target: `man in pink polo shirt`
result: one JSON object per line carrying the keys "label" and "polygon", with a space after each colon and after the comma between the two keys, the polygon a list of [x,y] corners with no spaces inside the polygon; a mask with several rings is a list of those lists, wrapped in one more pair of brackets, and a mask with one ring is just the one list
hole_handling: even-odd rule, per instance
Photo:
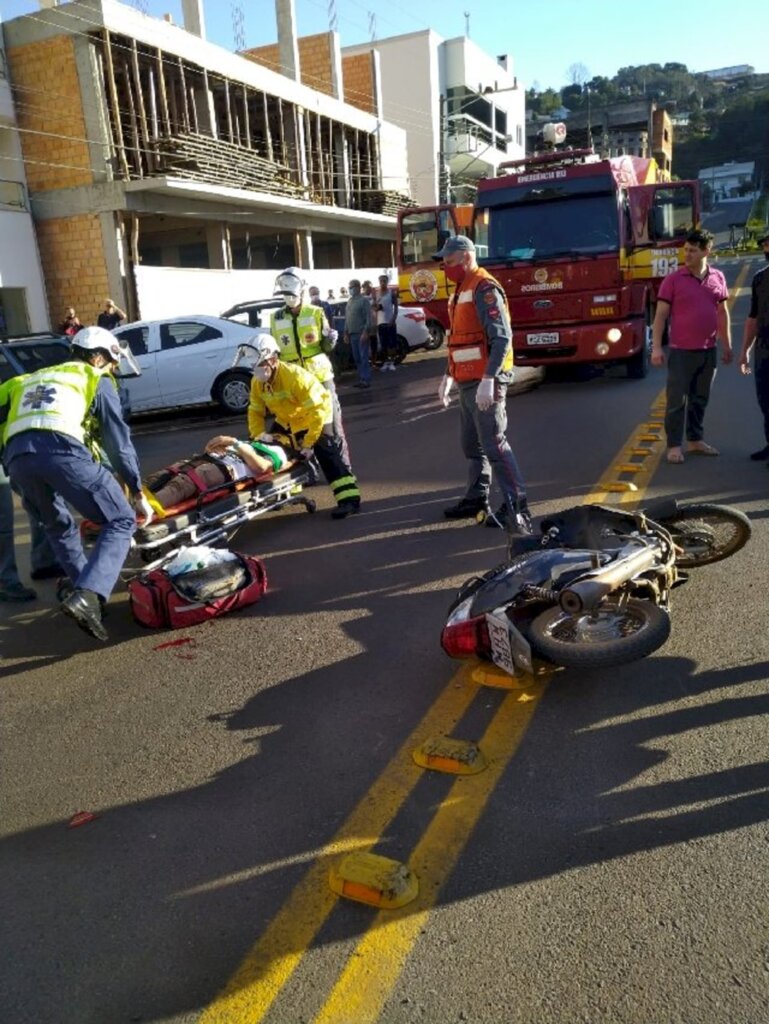
{"label": "man in pink polo shirt", "polygon": [[685,457],[683,445],[685,428],[686,454],[719,455],[717,450],[703,440],[704,416],[717,366],[717,338],[722,347],[721,361],[726,365],[732,361],[730,322],[727,304],[728,290],[723,273],[709,265],[707,258],[712,248],[713,236],[708,230],[696,229],[688,233],[684,247],[684,266],[664,279],[659,291],[653,329],[652,366],[664,366],[665,359],[662,349],[662,340],[665,324],[670,316],[666,418],[667,462],[682,463]]}

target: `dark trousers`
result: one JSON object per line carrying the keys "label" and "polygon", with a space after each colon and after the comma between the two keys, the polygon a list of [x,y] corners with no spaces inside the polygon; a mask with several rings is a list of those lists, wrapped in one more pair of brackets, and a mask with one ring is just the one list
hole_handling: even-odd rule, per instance
{"label": "dark trousers", "polygon": [[754,370],[756,393],[759,406],[763,415],[765,440],[769,445],[769,352],[765,358],[759,358],[759,354],[757,351]]}
{"label": "dark trousers", "polygon": [[379,353],[383,361],[392,360],[395,356],[397,352],[397,332],[394,324],[378,324],[377,329],[379,348]]}
{"label": "dark trousers", "polygon": [[715,348],[704,350],[690,350],[669,348],[665,427],[668,447],[677,447],[682,445],[685,436],[688,441],[699,441],[703,439],[704,429],[704,416],[717,366],[717,352]]}
{"label": "dark trousers", "polygon": [[506,400],[507,385],[497,380],[495,384],[493,405],[483,413],[476,405],[477,382],[459,384],[461,446],[463,453],[468,462],[468,475],[465,496],[467,500],[487,500],[492,480],[492,469],[510,512],[514,513],[527,507],[526,489],[521,471],[506,436],[507,424]]}

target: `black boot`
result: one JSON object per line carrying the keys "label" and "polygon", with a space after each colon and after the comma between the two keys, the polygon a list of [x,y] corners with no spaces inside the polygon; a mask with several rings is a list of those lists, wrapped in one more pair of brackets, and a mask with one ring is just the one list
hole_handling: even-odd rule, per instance
{"label": "black boot", "polygon": [[[769,443],[761,449],[750,454],[749,458],[754,461],[769,461]],[[33,573],[31,578],[35,578]]]}
{"label": "black boot", "polygon": [[361,504],[359,499],[343,499],[331,513],[331,519],[343,519],[350,515],[359,513]]}
{"label": "black boot", "polygon": [[102,602],[98,594],[92,591],[84,589],[73,589],[71,593],[64,598],[60,604],[61,612],[74,619],[80,628],[95,638],[103,642],[108,639],[108,635],[102,623]]}
{"label": "black boot", "polygon": [[444,516],[448,519],[453,520],[471,518],[475,518],[480,514],[488,515],[489,511],[488,501],[484,498],[473,499],[463,498],[454,505],[444,509]]}

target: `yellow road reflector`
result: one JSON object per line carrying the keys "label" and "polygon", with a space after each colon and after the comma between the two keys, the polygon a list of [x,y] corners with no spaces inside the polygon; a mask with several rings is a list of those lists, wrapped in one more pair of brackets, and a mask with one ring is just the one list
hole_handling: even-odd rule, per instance
{"label": "yellow road reflector", "polygon": [[646,457],[651,454],[652,454],[653,450],[652,448],[632,448],[630,451],[630,455]]}
{"label": "yellow road reflector", "polygon": [[663,422],[659,421],[651,421],[645,424],[644,424],[642,429],[649,431],[661,431],[663,427]]}
{"label": "yellow road reflector", "polygon": [[642,464],[624,463],[626,464],[621,464],[616,467],[617,472],[628,473],[636,473],[640,472],[643,468]]}
{"label": "yellow road reflector", "polygon": [[648,433],[637,436],[636,440],[640,442],[657,442],[660,440],[659,435],[655,434],[648,434]]}
{"label": "yellow road reflector", "polygon": [[405,905],[415,899],[419,891],[418,880],[405,864],[379,855],[367,852],[357,852],[345,856],[336,869],[332,867],[329,873],[329,883],[332,891],[339,895],[355,901],[386,909],[394,909]]}
{"label": "yellow road reflector", "polygon": [[635,483],[628,481],[612,481],[601,485],[600,484],[599,489],[608,493],[620,493],[630,491],[637,491],[638,487]]}
{"label": "yellow road reflector", "polygon": [[428,740],[420,747],[414,750],[412,756],[417,765],[423,768],[440,771],[451,774],[464,775],[476,774],[487,767],[485,759],[477,743],[449,737],[436,737]]}

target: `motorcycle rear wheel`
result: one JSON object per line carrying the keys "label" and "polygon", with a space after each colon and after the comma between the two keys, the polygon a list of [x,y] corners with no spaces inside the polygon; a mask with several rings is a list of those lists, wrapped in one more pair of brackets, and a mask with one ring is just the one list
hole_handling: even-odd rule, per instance
{"label": "motorcycle rear wheel", "polygon": [[559,666],[579,668],[603,668],[630,662],[647,656],[664,644],[670,634],[670,620],[667,612],[649,601],[631,598],[621,606],[618,602],[604,602],[593,615],[586,613],[570,615],[557,606],[549,608],[534,619],[529,626],[530,639],[534,651]]}
{"label": "motorcycle rear wheel", "polygon": [[674,516],[659,521],[662,526],[670,532],[677,547],[683,550],[683,554],[676,554],[676,566],[682,569],[695,568],[720,561],[733,555],[745,545],[751,536],[751,525],[747,515],[737,510],[723,505],[702,503],[681,506]]}

